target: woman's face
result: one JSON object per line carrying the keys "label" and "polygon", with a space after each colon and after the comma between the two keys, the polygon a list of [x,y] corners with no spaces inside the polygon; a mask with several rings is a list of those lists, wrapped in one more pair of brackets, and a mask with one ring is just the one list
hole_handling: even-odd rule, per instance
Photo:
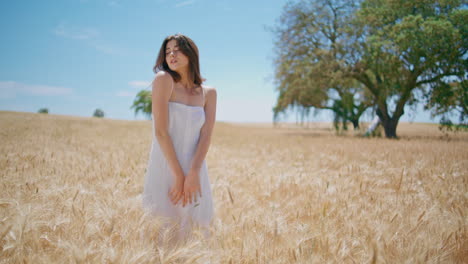
{"label": "woman's face", "polygon": [[173,39],[166,43],[166,62],[171,70],[173,71],[180,72],[185,69],[188,68],[189,61],[188,57],[183,54],[179,49],[178,44],[177,46],[177,41]]}

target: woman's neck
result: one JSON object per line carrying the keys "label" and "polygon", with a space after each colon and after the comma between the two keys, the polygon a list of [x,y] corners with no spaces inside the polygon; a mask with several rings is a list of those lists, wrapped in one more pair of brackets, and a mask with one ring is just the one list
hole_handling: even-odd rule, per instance
{"label": "woman's neck", "polygon": [[187,70],[183,70],[185,71],[178,72],[181,77],[180,81],[178,82],[185,88],[191,90],[194,86],[194,82],[188,78],[188,72]]}

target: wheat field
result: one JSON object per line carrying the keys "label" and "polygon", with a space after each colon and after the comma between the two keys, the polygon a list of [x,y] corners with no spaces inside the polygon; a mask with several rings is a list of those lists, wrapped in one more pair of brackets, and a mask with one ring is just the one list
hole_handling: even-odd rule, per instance
{"label": "wheat field", "polygon": [[151,121],[129,121],[1,111],[0,116],[0,220],[0,263],[468,263],[467,209],[468,205],[468,133],[462,132],[445,136],[432,124],[400,124],[398,132],[400,139],[362,138],[351,135],[336,136],[328,124],[313,124],[307,129],[290,125],[233,124],[217,122],[207,160],[215,207],[210,239],[204,239],[197,233],[184,244],[173,246],[159,242],[155,235],[161,225],[159,219],[145,215],[141,205],[144,175],[149,155],[151,136]]}

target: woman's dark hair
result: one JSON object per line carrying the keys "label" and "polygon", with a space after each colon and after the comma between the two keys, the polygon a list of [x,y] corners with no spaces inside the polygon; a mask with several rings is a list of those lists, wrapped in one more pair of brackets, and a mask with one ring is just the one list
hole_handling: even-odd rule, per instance
{"label": "woman's dark hair", "polygon": [[198,48],[193,41],[193,40],[186,36],[181,34],[169,35],[171,36],[166,37],[162,44],[154,67],[153,68],[154,74],[162,70],[169,73],[176,82],[181,81],[181,76],[176,72],[171,70],[168,65],[166,61],[166,46],[168,42],[172,40],[176,40],[179,49],[184,55],[188,57],[189,61],[189,73],[188,77],[198,86],[202,84],[204,80],[201,76],[200,72],[199,59],[199,53]]}

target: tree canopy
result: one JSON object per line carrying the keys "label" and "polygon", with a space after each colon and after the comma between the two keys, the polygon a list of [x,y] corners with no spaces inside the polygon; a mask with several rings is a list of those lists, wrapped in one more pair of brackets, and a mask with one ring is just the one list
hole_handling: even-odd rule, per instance
{"label": "tree canopy", "polygon": [[335,116],[335,121],[341,120],[346,129],[346,122],[351,121],[356,129],[359,125],[358,119],[366,109],[372,104],[361,84],[349,78],[344,78],[343,71],[339,71],[341,62],[347,55],[344,45],[349,37],[347,24],[356,9],[356,2],[347,0],[335,1],[317,0],[319,1],[309,1],[289,2],[286,6],[278,24],[274,31],[276,37],[275,48],[277,56],[275,61],[276,71],[275,75],[278,89],[280,93],[274,110],[275,118],[289,107],[308,109],[302,113],[308,114],[310,108],[332,110]]}
{"label": "tree canopy", "polygon": [[151,116],[152,110],[152,104],[151,91],[147,90],[141,90],[137,95],[131,107],[129,108],[133,108],[135,112],[135,116],[139,113],[141,112],[143,114],[148,118],[152,117]]}

